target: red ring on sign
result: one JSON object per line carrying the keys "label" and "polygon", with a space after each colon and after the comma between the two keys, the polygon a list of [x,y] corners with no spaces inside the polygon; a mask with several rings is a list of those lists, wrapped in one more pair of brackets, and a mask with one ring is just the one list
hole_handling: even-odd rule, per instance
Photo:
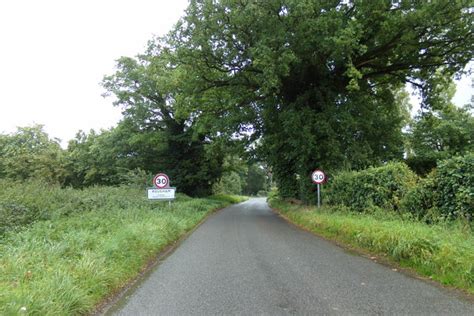
{"label": "red ring on sign", "polygon": [[[169,187],[169,182],[170,184],[169,178],[166,174],[162,173],[158,173],[160,174],[155,175],[153,179],[153,185],[158,188],[165,188]],[[157,183],[157,181],[159,177],[163,177],[166,178],[166,183],[163,185],[160,184],[159,186]]]}
{"label": "red ring on sign", "polygon": [[[327,178],[325,173],[321,170],[317,169],[313,171],[311,175],[312,182],[315,184],[320,184],[325,183]],[[322,174],[323,178],[324,179],[318,180],[314,180],[313,176],[316,172],[320,172]]]}

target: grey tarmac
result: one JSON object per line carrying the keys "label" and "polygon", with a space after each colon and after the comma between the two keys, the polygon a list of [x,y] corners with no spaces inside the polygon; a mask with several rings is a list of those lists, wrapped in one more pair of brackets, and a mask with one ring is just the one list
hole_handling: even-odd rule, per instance
{"label": "grey tarmac", "polygon": [[107,314],[122,315],[474,315],[474,304],[451,291],[411,277],[374,262],[367,258],[352,254],[330,242],[290,225],[271,210],[263,198],[257,198],[226,208],[213,215],[195,231],[141,283],[138,288],[109,310]]}

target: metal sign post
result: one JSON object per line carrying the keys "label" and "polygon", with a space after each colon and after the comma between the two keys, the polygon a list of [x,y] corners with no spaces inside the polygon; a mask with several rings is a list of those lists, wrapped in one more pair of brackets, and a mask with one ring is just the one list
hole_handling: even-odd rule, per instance
{"label": "metal sign post", "polygon": [[320,206],[320,184],[317,184],[317,205],[319,209]]}
{"label": "metal sign post", "polygon": [[321,192],[320,194],[321,188],[321,184],[325,182],[326,180],[326,176],[324,172],[318,169],[314,171],[313,172],[311,176],[312,180],[313,183],[317,184],[317,204],[318,208],[320,207],[321,203]]}

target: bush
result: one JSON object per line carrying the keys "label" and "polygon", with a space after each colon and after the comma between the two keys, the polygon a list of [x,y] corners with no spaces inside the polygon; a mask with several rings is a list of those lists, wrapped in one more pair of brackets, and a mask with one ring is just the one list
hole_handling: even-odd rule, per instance
{"label": "bush", "polygon": [[437,169],[419,182],[406,196],[402,202],[402,207],[420,218],[424,218],[430,221],[444,219],[454,219],[458,218],[465,219],[472,221],[474,209],[474,153],[463,156],[451,158],[438,163]]}
{"label": "bush", "polygon": [[[52,185],[41,181],[15,182],[7,180],[0,180],[0,237],[8,231],[17,229],[35,222],[43,220],[53,219],[99,209],[103,210],[118,209],[125,209],[132,206],[148,208],[149,209],[155,206],[147,200],[145,190],[128,187],[90,187],[82,190],[67,188],[62,188],[58,185]],[[180,201],[184,195],[178,195]]]}
{"label": "bush", "polygon": [[436,170],[435,170],[426,177],[420,180],[404,197],[401,202],[401,208],[406,211],[414,215],[418,219],[425,219],[428,223],[438,219],[439,215],[439,211],[435,204],[438,194],[434,181]]}
{"label": "bush", "polygon": [[214,183],[212,190],[213,194],[223,194],[238,195],[242,194],[242,182],[241,178],[237,172],[232,172],[228,173],[225,173],[217,183]]}
{"label": "bush", "polygon": [[65,194],[58,194],[60,189],[58,185],[51,185],[45,182],[39,181],[34,181],[24,183],[7,180],[0,180],[0,237],[8,230],[23,226],[39,220],[47,219],[51,217],[53,209],[64,209],[65,205],[70,201],[66,198]]}
{"label": "bush", "polygon": [[267,201],[271,202],[272,201],[280,199],[280,196],[279,191],[277,187],[271,187],[270,190],[267,195]]}
{"label": "bush", "polygon": [[443,215],[449,218],[466,218],[472,220],[474,213],[474,152],[464,156],[449,159],[439,162],[435,176],[436,189],[438,193],[437,205]]}
{"label": "bush", "polygon": [[135,168],[137,169],[129,170],[120,175],[119,176],[119,182],[121,185],[135,188],[142,189],[147,188],[149,183],[152,183],[153,175],[150,174],[143,170],[139,168]]}
{"label": "bush", "polygon": [[328,185],[325,194],[325,198],[328,204],[337,205],[343,205],[360,212],[375,208],[381,208],[385,210],[389,210],[400,211],[400,202],[406,194],[411,189],[416,185],[417,177],[404,163],[390,163],[382,167],[372,168],[356,172],[343,172],[334,176]]}

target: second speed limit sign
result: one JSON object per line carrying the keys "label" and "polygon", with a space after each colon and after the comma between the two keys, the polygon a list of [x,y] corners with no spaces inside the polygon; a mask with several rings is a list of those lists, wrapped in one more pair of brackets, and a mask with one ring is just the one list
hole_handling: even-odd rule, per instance
{"label": "second speed limit sign", "polygon": [[169,178],[166,174],[162,173],[160,173],[156,175],[153,180],[153,184],[158,188],[165,188],[169,187]]}
{"label": "second speed limit sign", "polygon": [[313,183],[317,184],[321,184],[325,182],[326,178],[326,176],[324,172],[320,170],[314,170],[311,176]]}

